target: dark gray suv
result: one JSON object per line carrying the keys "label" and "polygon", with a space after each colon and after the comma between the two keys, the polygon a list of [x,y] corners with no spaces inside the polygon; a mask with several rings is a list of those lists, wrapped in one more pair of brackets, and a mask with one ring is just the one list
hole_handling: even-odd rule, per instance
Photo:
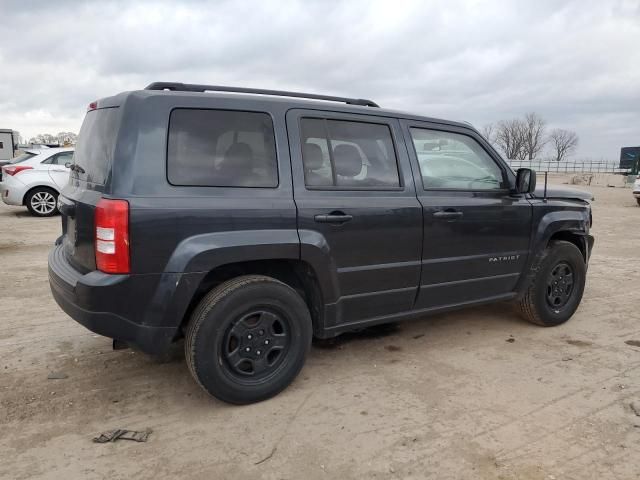
{"label": "dark gray suv", "polygon": [[324,339],[351,330],[489,302],[515,300],[528,320],[546,327],[569,320],[581,300],[592,245],[590,195],[580,191],[535,190],[535,172],[522,168],[516,175],[471,125],[385,110],[367,100],[275,91],[157,82],[141,91],[127,92],[91,103],[80,133],[70,181],[59,197],[63,231],[48,259],[52,295],[65,312],[92,331],[153,354],[165,353],[174,342],[184,339],[186,359],[193,376],[206,391],[227,402],[242,404],[267,399],[285,388],[301,370],[313,336]]}

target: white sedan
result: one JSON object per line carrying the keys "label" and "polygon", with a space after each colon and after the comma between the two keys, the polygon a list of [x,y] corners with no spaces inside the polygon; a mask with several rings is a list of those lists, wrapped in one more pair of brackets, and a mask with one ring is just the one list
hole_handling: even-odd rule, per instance
{"label": "white sedan", "polygon": [[633,195],[636,199],[639,206],[640,206],[640,174],[636,179],[633,186]]}
{"label": "white sedan", "polygon": [[46,149],[28,149],[21,155],[11,160],[9,164],[2,166],[0,180],[0,195],[5,203],[11,205],[25,205],[32,215],[42,217],[51,216],[57,213],[57,199],[60,191],[68,181],[71,170],[66,166],[72,162],[73,148],[50,148]]}

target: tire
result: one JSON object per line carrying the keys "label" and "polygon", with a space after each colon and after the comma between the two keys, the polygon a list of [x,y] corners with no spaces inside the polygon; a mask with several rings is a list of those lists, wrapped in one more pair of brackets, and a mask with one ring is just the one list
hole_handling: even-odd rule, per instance
{"label": "tire", "polygon": [[211,395],[225,402],[241,405],[261,401],[277,395],[292,382],[302,368],[312,340],[312,322],[306,303],[296,291],[287,285],[270,277],[255,275],[249,275],[230,280],[214,288],[200,302],[191,316],[185,339],[185,357],[191,373],[200,386]]}
{"label": "tire", "polygon": [[639,207],[640,205],[640,198],[636,198],[636,200],[638,204]]}
{"label": "tire", "polygon": [[[579,306],[584,291],[586,276],[586,265],[583,255],[575,245],[566,241],[553,241],[545,250],[540,261],[538,272],[523,297],[519,302],[520,309],[525,319],[535,324],[547,327],[559,325],[569,320]],[[567,282],[570,275],[572,284]]]}
{"label": "tire", "polygon": [[58,198],[58,193],[52,189],[45,187],[37,187],[28,192],[25,198],[25,204],[31,215],[38,217],[49,217],[58,214],[57,202]]}

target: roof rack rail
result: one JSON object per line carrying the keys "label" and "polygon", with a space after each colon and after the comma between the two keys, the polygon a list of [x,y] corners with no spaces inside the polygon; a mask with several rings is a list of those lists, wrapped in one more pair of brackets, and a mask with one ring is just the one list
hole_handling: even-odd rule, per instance
{"label": "roof rack rail", "polygon": [[372,107],[379,107],[379,105],[370,100],[333,96],[274,90],[261,89],[237,87],[179,83],[175,82],[153,82],[144,89],[147,90],[163,90],[193,92],[202,92],[211,91],[241,93],[257,94],[311,99],[339,102],[343,102],[348,104]]}

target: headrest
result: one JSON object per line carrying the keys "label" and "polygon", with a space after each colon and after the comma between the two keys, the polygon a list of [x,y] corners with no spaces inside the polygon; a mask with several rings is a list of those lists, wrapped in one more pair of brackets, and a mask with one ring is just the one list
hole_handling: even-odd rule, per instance
{"label": "headrest", "polygon": [[348,177],[353,177],[359,174],[362,169],[362,160],[356,146],[346,144],[342,144],[335,147],[333,151],[336,173],[341,176]]}
{"label": "headrest", "polygon": [[305,143],[303,147],[303,157],[305,168],[308,170],[314,170],[318,169],[322,167],[324,162],[322,151],[319,145],[311,143]]}

